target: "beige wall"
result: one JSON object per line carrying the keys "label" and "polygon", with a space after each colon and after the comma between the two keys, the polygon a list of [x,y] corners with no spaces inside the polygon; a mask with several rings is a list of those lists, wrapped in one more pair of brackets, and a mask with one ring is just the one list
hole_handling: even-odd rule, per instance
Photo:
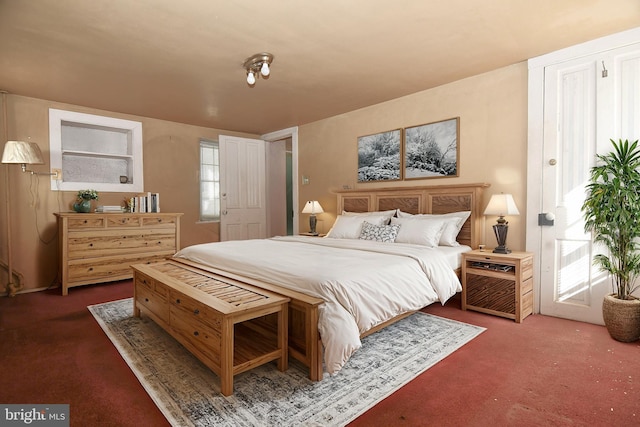
{"label": "beige wall", "polygon": [[[525,250],[525,236],[527,141],[527,63],[514,65],[414,94],[299,127],[299,175],[309,177],[309,185],[300,185],[299,213],[305,200],[319,200],[326,213],[318,215],[318,232],[327,232],[335,219],[337,200],[330,190],[339,190],[346,186],[353,188],[423,185],[436,185],[485,182],[492,185],[485,193],[484,207],[493,193],[512,193],[522,216],[507,218],[510,224],[508,246],[515,250]],[[460,143],[459,177],[357,184],[357,137],[385,131],[438,121],[456,117],[460,117]],[[495,220],[488,217],[485,229],[487,246],[494,246],[496,242],[491,227]],[[300,230],[308,230],[308,215],[300,214]]]}
{"label": "beige wall", "polygon": [[[527,96],[527,63],[521,63],[484,74],[299,127],[299,180],[304,175],[309,178],[309,185],[299,185],[299,213],[305,200],[318,199],[326,212],[318,216],[318,232],[327,232],[335,219],[336,197],[330,192],[348,186],[352,188],[488,182],[491,186],[486,193],[484,205],[492,193],[512,193],[522,215],[526,209]],[[144,168],[145,190],[161,193],[163,212],[183,212],[181,231],[181,246],[218,240],[218,224],[198,224],[198,143],[200,138],[217,140],[219,133],[251,137],[255,136],[67,105],[31,98],[8,95],[8,139],[29,139],[40,144],[47,164],[31,166],[35,171],[49,172],[48,109],[55,108],[141,121],[143,126]],[[7,260],[6,219],[6,176],[8,172],[11,186],[11,211],[13,268],[23,277],[26,290],[45,287],[56,282],[58,253],[54,212],[69,210],[76,192],[51,192],[48,177],[22,174],[18,165],[2,165],[0,220],[0,260]],[[460,116],[460,176],[456,178],[418,180],[357,184],[357,136],[433,122]],[[521,216],[508,218],[511,225],[508,246],[516,250],[523,250],[525,245],[525,217]],[[120,203],[131,194],[102,192],[99,203],[111,205]],[[489,219],[485,228],[486,242],[490,247],[496,243],[491,228],[494,219]],[[300,214],[300,231],[308,230],[308,215]],[[0,283],[6,283],[6,268],[0,270]]]}
{"label": "beige wall", "polygon": [[[30,140],[37,143],[41,148],[46,164],[29,166],[37,172],[49,172],[49,141],[48,108],[54,108],[139,121],[143,123],[144,177],[145,191],[160,192],[162,212],[183,212],[181,227],[181,246],[219,240],[219,223],[198,223],[199,209],[199,138],[217,140],[219,134],[256,137],[256,135],[225,131],[91,109],[13,95],[7,95],[7,139]],[[8,173],[11,187],[10,194],[13,268],[24,280],[24,290],[46,287],[56,282],[58,271],[58,240],[54,212],[70,210],[77,192],[65,192],[51,191],[49,177],[21,173],[19,165],[2,165],[0,191],[0,263],[6,266],[7,252],[6,178]],[[118,205],[135,193],[114,193],[100,192],[99,204]],[[4,286],[7,282],[6,268],[0,268],[0,293],[4,292]]]}

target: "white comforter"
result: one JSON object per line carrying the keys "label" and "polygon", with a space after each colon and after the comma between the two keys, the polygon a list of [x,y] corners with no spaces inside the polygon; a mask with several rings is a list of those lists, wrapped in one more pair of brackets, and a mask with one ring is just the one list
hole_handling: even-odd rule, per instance
{"label": "white comforter", "polygon": [[415,245],[346,239],[316,238],[301,236],[289,236],[255,240],[232,241],[195,245],[181,250],[175,256],[218,268],[222,270],[271,283],[323,299],[325,303],[320,306],[318,327],[324,347],[325,368],[331,374],[337,373],[351,356],[361,345],[360,334],[385,321],[405,312],[419,309],[436,301],[443,303],[462,288],[457,276],[437,249]]}

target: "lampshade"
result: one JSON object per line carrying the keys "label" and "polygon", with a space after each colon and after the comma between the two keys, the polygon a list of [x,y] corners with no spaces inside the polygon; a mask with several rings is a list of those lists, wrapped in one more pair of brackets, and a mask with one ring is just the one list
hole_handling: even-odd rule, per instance
{"label": "lampshade", "polygon": [[321,206],[318,201],[307,201],[302,211],[302,213],[316,214],[322,213],[324,212],[322,207]]}
{"label": "lampshade", "polygon": [[4,148],[2,159],[2,163],[13,164],[44,164],[44,163],[41,151],[38,145],[34,142],[16,141],[7,141]]}
{"label": "lampshade", "polygon": [[493,194],[484,212],[484,215],[494,215],[499,216],[512,215],[519,215],[519,212],[511,194]]}

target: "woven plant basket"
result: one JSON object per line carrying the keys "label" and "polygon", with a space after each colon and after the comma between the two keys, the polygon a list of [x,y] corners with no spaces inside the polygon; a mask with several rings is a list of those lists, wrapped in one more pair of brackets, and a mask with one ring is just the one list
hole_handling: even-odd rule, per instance
{"label": "woven plant basket", "polygon": [[623,342],[632,342],[640,339],[640,299],[623,300],[616,298],[611,294],[604,297],[603,305],[603,316],[606,328],[613,339]]}

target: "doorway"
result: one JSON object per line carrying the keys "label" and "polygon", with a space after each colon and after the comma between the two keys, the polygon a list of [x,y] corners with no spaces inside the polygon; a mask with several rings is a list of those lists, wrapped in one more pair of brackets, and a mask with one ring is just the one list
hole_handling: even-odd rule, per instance
{"label": "doorway", "polygon": [[294,235],[293,195],[292,168],[293,162],[291,138],[266,143],[267,187],[267,229],[268,237],[288,235]]}
{"label": "doorway", "polygon": [[284,235],[294,235],[298,233],[298,217],[297,208],[298,204],[297,187],[298,165],[297,160],[298,128],[294,127],[266,134],[261,137],[266,143],[266,149],[267,221],[267,233],[268,237]]}

